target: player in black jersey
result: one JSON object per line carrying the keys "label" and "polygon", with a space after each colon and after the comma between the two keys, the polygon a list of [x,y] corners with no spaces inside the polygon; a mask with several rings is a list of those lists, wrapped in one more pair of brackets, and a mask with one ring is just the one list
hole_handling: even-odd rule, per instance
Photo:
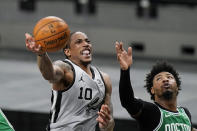
{"label": "player in black jersey", "polygon": [[181,83],[179,75],[173,67],[169,64],[165,62],[160,62],[153,66],[151,73],[147,74],[145,87],[150,94],[151,98],[154,102],[152,103],[135,98],[131,83],[130,82],[130,67],[133,63],[132,56],[132,49],[133,48],[129,47],[127,52],[123,47],[123,42],[116,42],[116,48],[117,58],[120,64],[121,72],[119,87],[120,99],[122,105],[134,119],[136,119],[139,124],[140,131],[197,131],[192,125],[190,112],[184,107],[179,107],[177,104],[177,96],[179,92]]}
{"label": "player in black jersey", "polygon": [[112,90],[111,83],[110,79],[108,75],[104,73],[99,71],[98,69],[91,65],[92,57],[92,45],[86,34],[82,32],[78,31],[71,34],[68,42],[66,46],[63,51],[67,58],[64,60],[59,60],[52,62],[50,58],[46,52],[42,50],[41,46],[36,44],[35,43],[34,39],[30,34],[26,33],[26,45],[27,49],[37,54],[37,63],[41,73],[42,73],[42,76],[52,84],[52,95],[51,99],[52,103],[51,108],[50,121],[47,131],[94,131],[98,121],[99,127],[102,131],[113,131],[114,125],[114,121],[112,116],[111,95]]}

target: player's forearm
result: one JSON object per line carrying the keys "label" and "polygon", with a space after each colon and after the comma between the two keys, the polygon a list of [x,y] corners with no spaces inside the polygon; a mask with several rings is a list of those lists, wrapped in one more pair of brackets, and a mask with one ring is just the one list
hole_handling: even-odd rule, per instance
{"label": "player's forearm", "polygon": [[120,100],[123,107],[127,106],[130,101],[127,100],[132,100],[134,99],[134,95],[132,87],[130,81],[130,69],[126,69],[128,70],[121,70],[120,80],[119,84],[119,88]]}
{"label": "player's forearm", "polygon": [[134,95],[134,94],[131,83],[130,82],[130,71],[129,69],[127,70],[121,70],[121,75],[120,79],[119,88],[120,100],[122,105],[126,110],[127,108],[128,113],[133,116],[139,113],[139,112],[143,106],[143,104],[140,100],[135,98]]}
{"label": "player's forearm", "polygon": [[47,54],[47,53],[44,54],[39,56],[38,54],[37,59],[37,63],[41,73],[42,73],[42,75],[46,80],[50,80],[53,79],[54,75],[54,71],[52,63],[50,59]]}

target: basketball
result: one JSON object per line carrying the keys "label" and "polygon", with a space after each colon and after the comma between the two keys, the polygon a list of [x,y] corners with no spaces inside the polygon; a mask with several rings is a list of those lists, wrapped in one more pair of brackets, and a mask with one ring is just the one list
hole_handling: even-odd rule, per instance
{"label": "basketball", "polygon": [[65,47],[67,41],[68,41],[70,34],[69,26],[68,25],[65,21],[58,17],[54,16],[49,16],[41,19],[37,22],[33,30],[33,34],[35,41],[36,44],[40,44],[43,50],[47,52],[55,52]]}

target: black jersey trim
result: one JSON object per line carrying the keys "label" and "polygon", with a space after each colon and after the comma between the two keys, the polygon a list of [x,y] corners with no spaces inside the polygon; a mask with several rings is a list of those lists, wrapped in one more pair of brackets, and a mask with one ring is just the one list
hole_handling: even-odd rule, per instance
{"label": "black jersey trim", "polygon": [[90,70],[92,74],[92,79],[96,78],[95,77],[95,73],[92,67],[90,67]]}
{"label": "black jersey trim", "polygon": [[185,113],[186,114],[190,121],[191,127],[191,131],[194,127],[191,117],[191,114],[187,108],[185,107],[179,107],[182,108]]}
{"label": "black jersey trim", "polygon": [[[49,124],[47,126],[47,131],[50,131],[50,123],[56,123],[56,121],[58,117],[60,111],[62,98],[62,92],[60,91],[55,91],[57,92],[57,96],[55,108],[55,113],[53,122],[52,120],[52,112],[53,114],[52,110],[50,113],[49,120]],[[52,90],[51,104],[53,104],[55,101],[53,101],[54,95]]]}
{"label": "black jersey trim", "polygon": [[60,111],[62,98],[62,92],[60,91],[58,91],[57,101],[55,107],[56,111],[55,109],[55,115],[53,123],[56,123],[56,121],[58,117],[58,115]]}
{"label": "black jersey trim", "polygon": [[187,110],[189,109],[185,107],[181,107],[179,108],[183,108],[186,114],[190,120],[191,122],[191,114],[189,110]]}

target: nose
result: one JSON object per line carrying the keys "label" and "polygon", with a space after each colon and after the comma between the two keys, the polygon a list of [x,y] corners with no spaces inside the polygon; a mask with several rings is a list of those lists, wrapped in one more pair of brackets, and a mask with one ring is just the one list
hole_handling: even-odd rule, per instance
{"label": "nose", "polygon": [[87,45],[85,46],[89,45],[89,43],[85,41],[84,40],[84,45]]}
{"label": "nose", "polygon": [[163,83],[169,82],[168,78],[164,77],[166,78],[163,78]]}
{"label": "nose", "polygon": [[91,45],[89,42],[85,41],[83,41],[83,46],[86,46],[87,47]]}

